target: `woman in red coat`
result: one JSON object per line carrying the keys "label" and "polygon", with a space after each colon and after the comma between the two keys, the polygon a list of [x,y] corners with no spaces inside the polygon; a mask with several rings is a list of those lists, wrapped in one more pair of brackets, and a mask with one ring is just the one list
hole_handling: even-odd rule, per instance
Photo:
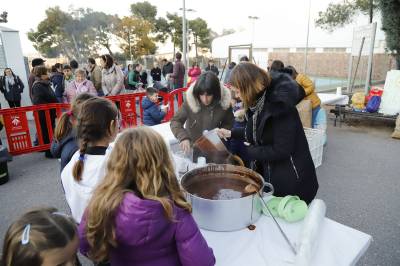
{"label": "woman in red coat", "polygon": [[201,74],[201,70],[197,63],[198,62],[193,62],[192,67],[189,69],[188,74],[189,78],[187,86],[188,87],[197,80],[197,79]]}

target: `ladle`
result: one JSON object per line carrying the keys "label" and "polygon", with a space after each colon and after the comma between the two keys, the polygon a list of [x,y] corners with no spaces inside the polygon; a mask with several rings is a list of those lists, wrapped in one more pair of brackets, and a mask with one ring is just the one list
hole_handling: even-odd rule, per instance
{"label": "ladle", "polygon": [[267,210],[269,214],[272,218],[274,222],[280,231],[290,248],[295,255],[297,254],[296,250],[283,230],[275,218],[272,214],[268,206],[265,202],[260,191],[259,190],[256,185],[258,184],[252,182],[246,186],[244,190],[248,193],[258,193],[262,203]]}

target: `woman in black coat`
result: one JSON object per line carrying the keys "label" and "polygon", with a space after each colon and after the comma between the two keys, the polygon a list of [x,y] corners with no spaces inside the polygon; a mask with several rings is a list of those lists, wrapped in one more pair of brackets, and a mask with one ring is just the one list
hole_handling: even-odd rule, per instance
{"label": "woman in black coat", "polygon": [[21,80],[18,76],[14,74],[11,68],[5,68],[4,72],[4,76],[0,77],[0,90],[4,95],[8,103],[10,108],[19,107],[21,106],[21,95],[23,91],[24,87],[24,85]]}
{"label": "woman in black coat", "polygon": [[275,189],[274,196],[297,195],[309,204],[314,198],[318,189],[318,184],[315,169],[309,149],[307,141],[297,110],[295,106],[298,100],[298,89],[296,83],[285,73],[276,73],[270,74],[252,63],[244,62],[234,68],[231,75],[231,85],[239,91],[246,109],[247,121],[245,128],[236,128],[231,131],[219,129],[220,136],[243,140],[249,144],[245,149],[251,162],[252,168],[261,174],[267,182],[271,183]]}
{"label": "woman in black coat", "polygon": [[[50,83],[46,67],[42,66],[36,66],[34,72],[38,79],[33,83],[32,90],[32,101],[34,105],[57,103],[58,101]],[[49,137],[46,119],[45,111],[39,111],[39,120],[44,144],[47,144],[51,142]],[[53,131],[54,130],[55,124],[56,113],[54,109],[50,109],[50,118]],[[46,157],[53,157],[48,149],[45,153]]]}

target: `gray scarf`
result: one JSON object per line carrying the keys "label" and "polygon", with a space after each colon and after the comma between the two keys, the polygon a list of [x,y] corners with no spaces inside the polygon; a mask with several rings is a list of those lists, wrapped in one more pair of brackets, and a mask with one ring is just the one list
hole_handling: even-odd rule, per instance
{"label": "gray scarf", "polygon": [[253,135],[253,141],[256,146],[257,142],[257,133],[256,135],[257,129],[257,119],[259,114],[262,110],[264,106],[266,91],[266,89],[263,94],[257,101],[255,105],[255,106],[249,108],[253,113],[252,119],[253,123],[252,133]]}
{"label": "gray scarf", "polygon": [[14,77],[15,76],[5,76],[6,80],[5,81],[6,91],[10,91],[10,87],[14,85],[15,84]]}

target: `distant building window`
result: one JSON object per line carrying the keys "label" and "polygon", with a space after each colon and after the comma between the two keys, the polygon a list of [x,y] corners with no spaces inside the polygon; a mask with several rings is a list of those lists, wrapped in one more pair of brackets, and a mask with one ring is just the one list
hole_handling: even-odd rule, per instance
{"label": "distant building window", "polygon": [[[306,48],[304,47],[300,47],[302,48],[296,48],[296,52],[305,52]],[[310,52],[311,53],[316,51],[316,48],[309,47],[307,50],[307,52]]]}
{"label": "distant building window", "polygon": [[290,52],[290,48],[273,48],[273,52]]}
{"label": "distant building window", "polygon": [[328,48],[324,48],[323,51],[327,53],[344,53],[346,52],[346,48],[332,47]]}

